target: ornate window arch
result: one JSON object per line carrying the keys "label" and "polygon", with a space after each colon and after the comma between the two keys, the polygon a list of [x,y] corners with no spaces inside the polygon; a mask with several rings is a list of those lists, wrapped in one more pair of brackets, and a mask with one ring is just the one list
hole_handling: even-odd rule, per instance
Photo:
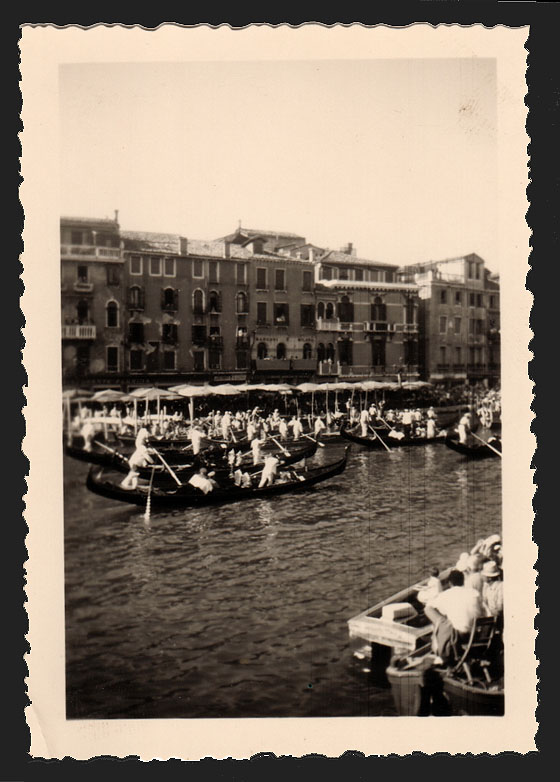
{"label": "ornate window arch", "polygon": [[281,342],[277,343],[276,354],[277,359],[285,359],[286,357],[286,347],[285,343]]}
{"label": "ornate window arch", "polygon": [[319,343],[317,347],[317,358],[319,362],[325,361],[326,357],[326,353],[325,346],[323,343]]}
{"label": "ornate window arch", "polygon": [[325,315],[325,306],[324,302],[318,302],[317,307],[317,318],[319,319],[323,319]]}
{"label": "ornate window arch", "polygon": [[257,346],[257,358],[259,359],[263,359],[267,358],[268,354],[268,348],[266,343],[264,342],[259,342]]}
{"label": "ornate window arch", "polygon": [[303,359],[311,359],[312,357],[312,346],[311,344],[306,342],[303,346]]}

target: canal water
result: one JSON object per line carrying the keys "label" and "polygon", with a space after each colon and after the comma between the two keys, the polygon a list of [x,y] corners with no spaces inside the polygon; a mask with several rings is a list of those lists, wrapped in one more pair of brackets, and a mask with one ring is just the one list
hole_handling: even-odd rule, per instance
{"label": "canal water", "polygon": [[[352,616],[426,575],[432,564],[442,568],[453,563],[463,550],[469,550],[477,539],[501,530],[501,466],[499,458],[468,462],[442,444],[376,452],[353,445],[346,472],[307,492],[201,510],[153,514],[147,523],[140,508],[118,504],[92,494],[85,487],[87,465],[65,457],[65,539],[67,718],[135,718],[298,717],[394,715],[390,691],[374,680],[366,662],[353,654],[355,642],[349,640],[346,622]],[[319,451],[313,462],[331,462],[341,455],[343,445],[334,443]]]}

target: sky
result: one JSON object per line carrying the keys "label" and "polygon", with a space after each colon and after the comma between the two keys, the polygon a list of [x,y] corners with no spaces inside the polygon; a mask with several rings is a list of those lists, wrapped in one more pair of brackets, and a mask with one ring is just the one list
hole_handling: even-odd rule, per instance
{"label": "sky", "polygon": [[194,239],[213,239],[236,230],[236,226],[298,233],[317,245],[337,249],[352,241],[359,257],[401,264],[479,253],[492,271],[500,271],[496,233],[497,210],[496,67],[493,59],[455,59],[146,63],[65,65],[60,67],[60,198],[62,216],[112,217],[117,208],[122,229],[178,233]]}

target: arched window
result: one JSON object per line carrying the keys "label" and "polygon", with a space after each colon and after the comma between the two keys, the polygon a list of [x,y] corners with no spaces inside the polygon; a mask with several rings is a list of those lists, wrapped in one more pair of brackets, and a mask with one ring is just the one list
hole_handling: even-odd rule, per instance
{"label": "arched window", "polygon": [[280,342],[281,343],[278,343],[276,351],[276,355],[277,359],[285,359],[286,357],[286,348],[285,344]]}
{"label": "arched window", "polygon": [[211,290],[208,295],[208,311],[217,313],[221,311],[221,297],[219,293],[215,290]]}
{"label": "arched window", "polygon": [[176,311],[178,302],[178,291],[171,287],[167,287],[162,290],[162,309],[168,311]]}
{"label": "arched window", "polygon": [[319,343],[317,347],[317,358],[319,362],[325,361],[326,357],[325,346],[323,343]]}
{"label": "arched window", "polygon": [[84,300],[80,300],[77,304],[76,309],[78,324],[87,324],[89,320],[89,305],[88,301]]}
{"label": "arched window", "polygon": [[326,360],[329,361],[334,361],[335,359],[335,349],[333,343],[329,343],[327,344],[326,353]]}
{"label": "arched window", "polygon": [[381,297],[377,296],[374,299],[371,305],[371,319],[374,321],[386,321],[387,319],[386,305]]}
{"label": "arched window", "polygon": [[144,309],[144,292],[143,288],[137,285],[129,287],[128,296],[128,304],[129,308],[134,309]]}
{"label": "arched window", "polygon": [[334,317],[334,306],[332,302],[329,302],[326,304],[325,317],[328,321]]}
{"label": "arched window", "polygon": [[193,312],[196,314],[203,314],[204,310],[204,295],[203,291],[199,289],[194,289],[192,296],[192,300]]}
{"label": "arched window", "polygon": [[247,304],[247,296],[245,292],[239,291],[236,297],[237,306],[236,310],[238,314],[245,313],[248,311]]}
{"label": "arched window", "polygon": [[263,359],[267,358],[268,353],[268,349],[266,343],[262,342],[259,342],[257,348],[257,358],[259,359]]}
{"label": "arched window", "polygon": [[303,348],[303,359],[311,359],[312,355],[312,345],[309,343],[304,343]]}
{"label": "arched window", "polygon": [[107,303],[106,308],[106,326],[109,328],[115,328],[119,326],[119,309],[117,301],[112,300]]}
{"label": "arched window", "polygon": [[319,302],[317,305],[317,318],[322,319],[324,318],[325,312],[325,306],[323,302]]}

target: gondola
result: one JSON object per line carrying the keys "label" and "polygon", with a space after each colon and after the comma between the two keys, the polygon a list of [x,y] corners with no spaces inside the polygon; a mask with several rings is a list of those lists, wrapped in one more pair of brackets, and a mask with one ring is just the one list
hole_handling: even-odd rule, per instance
{"label": "gondola", "polygon": [[374,434],[370,437],[362,437],[351,432],[343,425],[340,431],[341,436],[346,439],[371,449],[383,449],[383,442],[390,448],[396,448],[408,446],[416,446],[440,443],[444,441],[444,436],[440,435],[434,438],[418,437],[406,437],[399,439],[389,436],[387,430],[385,436],[381,435],[382,440]]}
{"label": "gondola", "polygon": [[[481,443],[473,444],[472,445],[460,443],[458,439],[450,437],[446,437],[444,441],[446,446],[456,452],[471,459],[481,459],[494,457],[498,459],[499,455],[495,450]],[[496,440],[491,443],[492,447],[501,453],[501,440]]]}
{"label": "gondola", "polygon": [[96,472],[95,466],[91,467],[87,477],[86,486],[90,491],[109,499],[142,506],[146,505],[149,491],[152,508],[172,508],[179,509],[194,508],[218,505],[254,498],[266,498],[274,495],[304,490],[337,475],[342,473],[346,468],[349,446],[347,446],[343,457],[329,465],[295,471],[298,478],[262,487],[243,488],[231,484],[226,487],[218,487],[206,495],[189,485],[167,490],[154,485],[150,490],[146,487],[128,490],[113,482],[103,479],[103,470]]}
{"label": "gondola", "polygon": [[70,457],[81,461],[111,469],[123,469],[128,470],[128,456],[111,449],[112,453],[108,450],[100,450],[95,448],[90,451],[86,451],[83,447],[78,447],[74,445],[65,444],[64,449],[64,453]]}
{"label": "gondola", "polygon": [[[66,453],[74,458],[123,473],[128,473],[130,467],[126,456],[115,451],[97,452],[87,452],[82,449],[70,449],[66,447]],[[215,463],[203,453],[198,457],[189,457],[185,455],[182,463],[172,465],[173,471],[182,482],[186,481],[195,470],[203,466],[216,471],[216,480],[225,479],[230,473],[230,467],[221,459]],[[158,460],[157,455],[153,455],[154,464],[146,467],[137,468],[140,478],[150,480],[153,468],[154,474],[154,479],[160,487],[163,483],[177,484],[168,469]],[[295,451],[288,451],[289,455],[277,453],[282,465],[286,466],[291,465],[314,456],[319,444],[315,441]],[[253,474],[262,469],[262,464],[253,465],[252,460],[243,460],[240,466],[243,471]]]}

